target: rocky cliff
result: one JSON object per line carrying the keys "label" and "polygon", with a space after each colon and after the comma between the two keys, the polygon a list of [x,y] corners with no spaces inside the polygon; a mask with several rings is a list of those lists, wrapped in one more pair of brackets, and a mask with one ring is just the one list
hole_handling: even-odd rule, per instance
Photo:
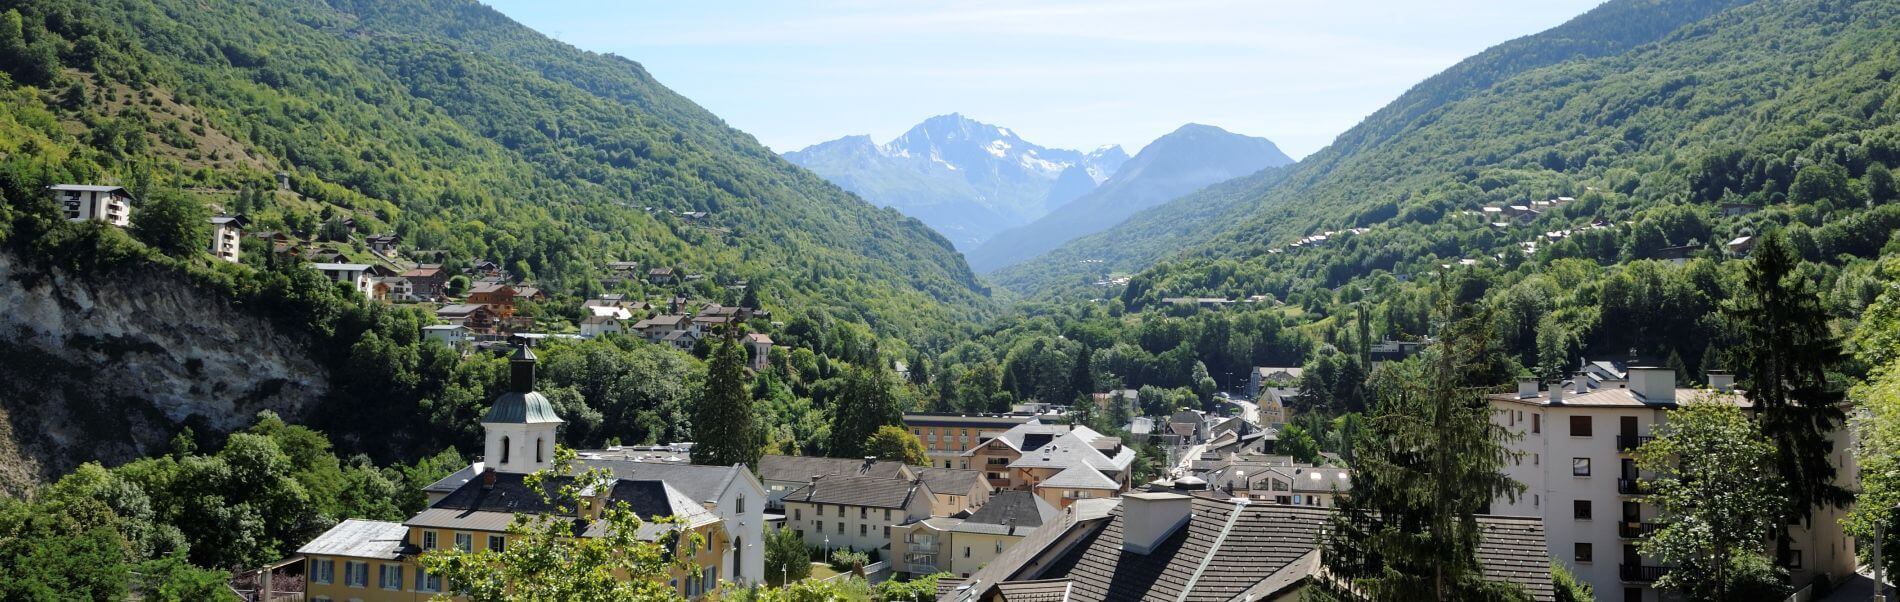
{"label": "rocky cliff", "polygon": [[273,410],[289,420],[302,420],[330,388],[326,371],[308,356],[306,341],[279,332],[270,322],[232,306],[226,297],[199,290],[161,270],[124,268],[84,275],[42,266],[0,250],[0,491],[17,492],[89,460],[116,464],[161,451],[182,427],[223,433],[246,426],[259,410]]}

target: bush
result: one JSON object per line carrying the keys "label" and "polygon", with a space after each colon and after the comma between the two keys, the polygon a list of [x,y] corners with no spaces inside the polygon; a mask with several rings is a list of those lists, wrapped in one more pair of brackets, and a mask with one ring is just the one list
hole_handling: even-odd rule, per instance
{"label": "bush", "polygon": [[829,566],[840,573],[853,572],[860,570],[871,562],[867,554],[846,548],[833,551],[828,561]]}

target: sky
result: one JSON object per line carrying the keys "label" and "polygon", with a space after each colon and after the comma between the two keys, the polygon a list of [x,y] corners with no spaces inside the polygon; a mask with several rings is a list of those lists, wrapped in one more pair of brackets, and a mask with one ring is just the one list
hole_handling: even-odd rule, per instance
{"label": "sky", "polygon": [[1295,159],[1310,154],[1424,78],[1490,46],[1552,27],[1595,6],[1601,0],[1093,0],[895,0],[721,1],[667,0],[484,0],[513,19],[582,49],[615,54],[638,61],[663,83],[782,153],[846,135],[869,134],[881,144],[930,116],[954,112],[1013,130],[1026,141],[1049,147],[1088,149],[1117,143],[1130,152],[1185,123],[1201,123],[1270,139]]}

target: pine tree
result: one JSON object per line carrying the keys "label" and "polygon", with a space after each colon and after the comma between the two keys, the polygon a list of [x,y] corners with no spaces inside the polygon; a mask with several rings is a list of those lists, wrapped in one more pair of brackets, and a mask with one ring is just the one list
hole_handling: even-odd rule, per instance
{"label": "pine tree", "polygon": [[[1806,519],[1819,504],[1842,506],[1851,498],[1847,491],[1834,483],[1835,468],[1829,460],[1834,447],[1828,435],[1843,418],[1844,393],[1829,382],[1828,371],[1841,360],[1841,349],[1830,328],[1818,294],[1798,271],[1799,259],[1783,232],[1772,231],[1763,236],[1745,270],[1744,293],[1735,298],[1726,312],[1740,343],[1730,351],[1745,384],[1745,393],[1776,449],[1776,470],[1787,480],[1786,508],[1781,511],[1781,519]],[[1785,551],[1789,543],[1784,531],[1779,538],[1777,553]]]}
{"label": "pine tree", "polygon": [[1071,387],[1077,395],[1089,395],[1095,392],[1096,386],[1091,360],[1092,351],[1084,344],[1076,351],[1076,358],[1071,371],[1070,377]]}
{"label": "pine tree", "polygon": [[726,336],[714,352],[694,415],[695,445],[691,456],[694,463],[718,466],[742,465],[757,467],[763,446],[762,434],[754,423],[753,402],[748,374],[745,367],[746,353],[736,336]]}
{"label": "pine tree", "polygon": [[1490,315],[1481,305],[1462,301],[1473,297],[1470,286],[1457,293],[1444,286],[1439,312],[1445,322],[1437,343],[1420,357],[1395,365],[1381,382],[1377,412],[1366,419],[1355,446],[1351,491],[1343,495],[1325,542],[1328,567],[1377,600],[1510,600],[1527,598],[1515,585],[1485,581],[1476,553],[1483,533],[1474,516],[1499,495],[1512,499],[1524,488],[1502,472],[1515,457],[1501,442],[1513,435],[1490,420],[1491,408],[1483,394],[1502,351],[1489,332]]}

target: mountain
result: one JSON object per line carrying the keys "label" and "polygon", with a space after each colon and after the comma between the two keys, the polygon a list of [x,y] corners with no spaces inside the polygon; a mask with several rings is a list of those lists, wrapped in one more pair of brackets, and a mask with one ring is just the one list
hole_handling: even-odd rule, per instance
{"label": "mountain", "polygon": [[[1766,11],[1743,0],[1615,0],[1551,29],[1492,47],[1426,79],[1299,164],[1208,189],[1135,216],[1112,229],[1073,241],[1041,257],[989,274],[990,281],[1016,291],[1057,292],[1094,281],[1107,273],[1133,273],[1175,256],[1263,256],[1268,248],[1319,231],[1377,223],[1435,194],[1456,198],[1461,206],[1549,194],[1561,184],[1580,190],[1586,180],[1603,184],[1606,173],[1653,172],[1670,153],[1734,140],[1764,127],[1744,124],[1739,114],[1751,115],[1763,89],[1790,90],[1784,69],[1810,70],[1806,65],[1829,52],[1822,38],[1799,38],[1810,31],[1769,34],[1745,31],[1752,11]],[[1701,112],[1669,112],[1670,104],[1732,96],[1748,89],[1727,107],[1698,105]],[[1770,39],[1802,55],[1764,56],[1756,44]],[[1785,10],[1826,11],[1802,1]],[[1867,44],[1859,39],[1832,42],[1850,48]],[[1800,81],[1813,83],[1828,74],[1817,73]],[[1846,3],[1864,12],[1870,5]],[[1711,38],[1718,26],[1729,30]],[[1752,87],[1735,86],[1738,77]],[[1464,182],[1447,189],[1448,180]]]}
{"label": "mountain", "polygon": [[1214,126],[1188,124],[1151,142],[1099,187],[1069,202],[1033,222],[1001,233],[967,253],[968,262],[981,273],[1020,262],[1048,251],[1074,238],[1107,229],[1140,211],[1212,184],[1294,162],[1269,140],[1231,133]]}
{"label": "mountain", "polygon": [[[988,307],[987,294],[949,243],[918,221],[870,205],[798,167],[661,84],[631,59],[585,51],[554,41],[473,0],[220,2],[210,6],[184,0],[86,2],[45,0],[0,2],[0,14],[16,11],[30,53],[0,52],[9,89],[31,84],[50,96],[40,103],[18,94],[8,103],[17,112],[45,106],[51,117],[17,118],[16,125],[55,118],[72,131],[25,132],[0,145],[0,156],[30,136],[49,142],[31,154],[77,165],[62,172],[108,183],[175,185],[205,190],[274,189],[272,171],[288,171],[297,200],[243,207],[254,229],[306,233],[333,217],[350,217],[365,231],[398,233],[410,249],[437,251],[450,263],[488,259],[553,291],[598,292],[607,261],[627,260],[701,274],[716,282],[748,281],[785,307],[825,307],[841,319],[868,324],[887,334],[930,332]],[[702,221],[677,220],[672,212],[706,212]]]}
{"label": "mountain", "polygon": [[849,136],[784,154],[785,158],[876,204],[894,208],[931,226],[962,248],[970,248],[1006,228],[1024,224],[1085,193],[1113,174],[1129,157],[1116,145],[1089,152],[1047,148],[1023,140],[1010,129],[974,121],[956,113],[929,118],[886,144],[877,145],[867,136]]}

